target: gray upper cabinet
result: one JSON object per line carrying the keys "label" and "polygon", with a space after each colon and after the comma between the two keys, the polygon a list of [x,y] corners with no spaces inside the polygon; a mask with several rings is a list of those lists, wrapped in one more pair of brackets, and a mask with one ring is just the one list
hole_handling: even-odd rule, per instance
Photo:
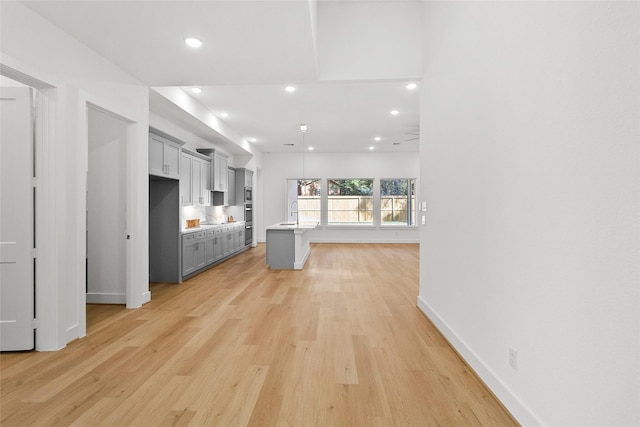
{"label": "gray upper cabinet", "polygon": [[236,186],[235,181],[236,172],[234,168],[229,168],[228,171],[228,199],[226,205],[229,206],[235,206],[236,202],[235,191]]}
{"label": "gray upper cabinet", "polygon": [[235,200],[236,203],[241,204],[245,202],[245,187],[252,187],[253,177],[254,172],[248,169],[244,168],[236,168],[235,183]]}
{"label": "gray upper cabinet", "polygon": [[214,171],[212,175],[213,179],[213,190],[216,191],[224,192],[228,191],[228,161],[227,157],[216,151],[214,154],[213,162],[214,166]]}
{"label": "gray upper cabinet", "polygon": [[200,183],[201,187],[200,191],[203,205],[211,205],[211,176],[212,162],[210,161],[200,159],[201,167],[201,176]]}
{"label": "gray upper cabinet", "polygon": [[181,205],[186,206],[190,206],[194,204],[193,198],[192,185],[192,156],[186,153],[182,153],[181,158],[181,166],[180,189],[180,195]]}
{"label": "gray upper cabinet", "polygon": [[176,143],[157,135],[150,133],[149,136],[149,174],[174,179],[180,179],[181,149],[180,144]]}
{"label": "gray upper cabinet", "polygon": [[206,206],[211,205],[211,195],[210,191],[211,175],[211,160],[209,157],[183,149],[182,156],[180,187],[181,204],[184,206],[199,205]]}
{"label": "gray upper cabinet", "polygon": [[221,205],[227,205],[228,197],[228,156],[215,149],[207,148],[200,148],[196,151],[211,158],[210,189],[212,192],[212,203],[214,206]]}

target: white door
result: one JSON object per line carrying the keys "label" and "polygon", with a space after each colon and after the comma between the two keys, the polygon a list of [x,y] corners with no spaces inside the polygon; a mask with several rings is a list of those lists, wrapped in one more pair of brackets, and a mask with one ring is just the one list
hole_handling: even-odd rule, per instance
{"label": "white door", "polygon": [[0,113],[1,123],[0,146],[0,351],[29,350],[34,348],[34,260],[33,256],[34,238],[33,138],[32,133],[32,97],[30,88],[0,88]]}

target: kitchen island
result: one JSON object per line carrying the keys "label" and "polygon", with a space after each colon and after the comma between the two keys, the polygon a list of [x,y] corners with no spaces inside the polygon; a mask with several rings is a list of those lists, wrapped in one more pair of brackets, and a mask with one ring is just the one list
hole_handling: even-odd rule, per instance
{"label": "kitchen island", "polygon": [[287,269],[302,270],[310,253],[309,231],[317,228],[318,222],[301,222],[299,223],[280,223],[267,227],[266,232],[266,261],[271,269]]}

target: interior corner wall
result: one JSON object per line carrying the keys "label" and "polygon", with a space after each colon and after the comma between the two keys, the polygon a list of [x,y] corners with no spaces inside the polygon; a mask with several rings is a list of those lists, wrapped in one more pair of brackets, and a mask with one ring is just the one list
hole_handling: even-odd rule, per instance
{"label": "interior corner wall", "polygon": [[132,123],[128,135],[129,146],[127,167],[131,177],[128,202],[129,211],[130,251],[133,255],[133,263],[129,259],[134,295],[128,295],[127,305],[133,307],[142,305],[150,296],[148,289],[148,142],[149,88],[19,2],[0,2],[0,60],[3,64],[55,87],[55,155],[48,158],[50,175],[42,177],[54,193],[46,199],[56,201],[47,207],[48,226],[56,232],[48,247],[39,248],[56,261],[50,272],[38,286],[55,289],[57,307],[49,311],[41,307],[37,310],[48,315],[38,320],[48,325],[55,324],[56,335],[49,346],[39,350],[54,350],[65,346],[67,342],[85,335],[84,312],[85,272],[85,222],[87,157],[87,102],[116,114]]}
{"label": "interior corner wall", "polygon": [[[421,87],[421,192],[429,207],[426,227],[421,227],[420,287],[418,303],[522,425],[577,426],[640,426],[640,247],[640,143],[640,5],[636,2],[424,2],[424,74]],[[517,370],[509,365],[509,349],[517,351]]]}

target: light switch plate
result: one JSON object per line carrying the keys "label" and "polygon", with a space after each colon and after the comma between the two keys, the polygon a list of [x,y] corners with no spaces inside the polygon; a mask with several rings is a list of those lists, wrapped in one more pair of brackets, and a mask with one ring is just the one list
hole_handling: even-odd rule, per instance
{"label": "light switch plate", "polygon": [[422,225],[426,225],[426,218],[423,214],[422,217]]}
{"label": "light switch plate", "polygon": [[426,202],[422,202],[422,211],[427,211],[427,204]]}

